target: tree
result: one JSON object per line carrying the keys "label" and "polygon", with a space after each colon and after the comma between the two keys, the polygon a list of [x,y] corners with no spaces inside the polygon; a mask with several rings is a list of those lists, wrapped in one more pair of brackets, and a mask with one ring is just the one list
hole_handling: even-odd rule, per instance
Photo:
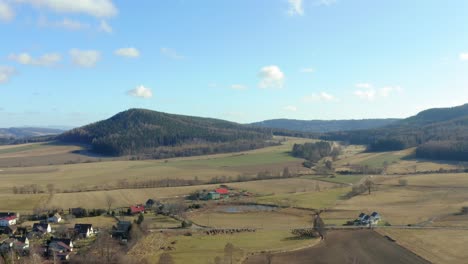
{"label": "tree", "polygon": [[364,186],[367,188],[369,196],[371,193],[371,191],[375,185],[375,183],[371,180],[373,179],[367,178],[364,182]]}
{"label": "tree", "polygon": [[139,225],[144,221],[144,217],[143,213],[140,213],[137,220],[136,221],[137,224]]}
{"label": "tree", "polygon": [[232,264],[233,262],[233,257],[235,249],[234,245],[231,243],[227,243],[224,248],[224,251],[225,263]]}
{"label": "tree", "polygon": [[108,208],[108,212],[109,214],[112,205],[115,201],[115,200],[112,196],[108,195],[106,197],[106,203]]}
{"label": "tree", "polygon": [[315,213],[313,224],[313,229],[318,233],[322,240],[324,240],[326,235],[326,231],[324,222],[320,216],[320,214],[324,211],[320,211]]}
{"label": "tree", "polygon": [[171,255],[168,253],[164,253],[162,254],[161,254],[158,264],[174,264],[174,262]]}
{"label": "tree", "polygon": [[283,170],[282,177],[287,178],[291,177],[291,175],[288,167],[285,167]]}

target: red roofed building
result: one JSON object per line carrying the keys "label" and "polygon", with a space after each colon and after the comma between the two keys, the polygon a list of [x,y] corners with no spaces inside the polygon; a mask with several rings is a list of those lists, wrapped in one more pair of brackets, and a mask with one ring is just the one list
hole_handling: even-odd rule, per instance
{"label": "red roofed building", "polygon": [[136,206],[131,206],[130,209],[131,214],[135,215],[134,214],[144,213],[145,209],[146,208],[142,205],[138,205]]}
{"label": "red roofed building", "polygon": [[9,216],[5,216],[7,217],[0,218],[0,226],[8,226],[15,225],[17,221],[17,216],[15,215],[11,215]]}
{"label": "red roofed building", "polygon": [[227,195],[229,194],[229,190],[225,188],[219,188],[215,190],[215,192],[221,195]]}

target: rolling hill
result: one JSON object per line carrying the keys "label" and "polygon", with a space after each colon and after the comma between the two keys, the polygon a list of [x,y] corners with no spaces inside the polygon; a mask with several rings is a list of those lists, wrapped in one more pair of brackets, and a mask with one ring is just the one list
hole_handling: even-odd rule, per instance
{"label": "rolling hill", "polygon": [[436,108],[423,111],[414,116],[393,123],[385,127],[372,129],[341,132],[332,132],[324,134],[321,138],[328,140],[335,140],[346,141],[352,144],[363,144],[368,145],[368,151],[380,151],[399,150],[411,147],[418,147],[416,153],[417,157],[424,158],[454,160],[468,160],[468,104],[450,108]]}
{"label": "rolling hill", "polygon": [[134,155],[155,158],[164,158],[176,156],[185,156],[247,150],[262,147],[272,143],[266,142],[272,138],[271,131],[267,130],[216,119],[171,114],[142,109],[131,109],[117,114],[109,119],[73,129],[62,134],[56,138],[60,141],[70,143],[86,144],[91,146],[92,151],[100,154],[121,156],[126,155]]}
{"label": "rolling hill", "polygon": [[14,127],[10,128],[0,128],[0,138],[12,138],[16,139],[20,138],[33,137],[49,135],[55,135],[63,133],[64,131],[60,129],[43,128],[33,127]]}
{"label": "rolling hill", "polygon": [[283,129],[295,131],[315,133],[322,133],[340,131],[347,131],[367,129],[382,127],[386,126],[395,122],[400,119],[373,119],[351,120],[305,120],[283,119],[272,119],[254,123],[250,124],[253,126],[268,128],[279,129]]}

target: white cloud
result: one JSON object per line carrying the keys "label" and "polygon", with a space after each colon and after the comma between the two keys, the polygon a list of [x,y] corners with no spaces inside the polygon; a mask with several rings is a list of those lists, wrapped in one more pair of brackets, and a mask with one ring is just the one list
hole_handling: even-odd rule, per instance
{"label": "white cloud", "polygon": [[459,59],[463,61],[468,61],[468,52],[464,53],[460,53],[459,55]]}
{"label": "white cloud", "polygon": [[60,62],[61,60],[61,55],[57,53],[51,53],[45,54],[37,58],[33,58],[30,54],[26,53],[21,53],[19,54],[13,54],[9,55],[9,59],[17,62],[18,63],[26,65],[43,66],[52,66]]}
{"label": "white cloud", "polygon": [[104,32],[108,33],[112,33],[113,31],[112,27],[106,22],[108,21],[102,20],[101,20],[98,30]]}
{"label": "white cloud", "polygon": [[296,112],[298,109],[297,107],[292,105],[288,105],[288,106],[283,107],[283,110],[292,112]]}
{"label": "white cloud", "polygon": [[245,85],[239,84],[234,84],[230,86],[231,89],[238,90],[245,90],[249,88]]}
{"label": "white cloud", "polygon": [[354,86],[357,88],[364,89],[369,89],[373,87],[373,85],[369,83],[358,83]]}
{"label": "white cloud", "polygon": [[96,17],[111,17],[117,15],[118,11],[114,4],[113,4],[112,0],[13,0],[19,3],[23,3],[30,4],[39,8],[46,8],[54,11],[58,13],[78,13],[90,15]]}
{"label": "white cloud", "polygon": [[146,98],[151,98],[153,95],[152,90],[149,88],[145,87],[142,85],[139,86],[134,88],[128,91],[127,94],[134,97],[138,97],[148,99]]}
{"label": "white cloud", "polygon": [[289,6],[288,14],[292,16],[295,15],[302,15],[304,14],[303,5],[303,0],[288,0]]}
{"label": "white cloud", "polygon": [[131,58],[137,58],[141,55],[140,54],[139,50],[133,47],[129,47],[127,48],[123,48],[117,49],[114,53],[119,56]]}
{"label": "white cloud", "polygon": [[16,71],[15,70],[13,67],[4,66],[0,66],[0,84],[8,82],[12,75],[14,75]]}
{"label": "white cloud", "polygon": [[15,13],[14,12],[8,4],[4,1],[0,0],[0,21],[10,21],[15,17]]}
{"label": "white cloud", "polygon": [[316,5],[323,6],[329,6],[334,4],[338,1],[334,0],[317,0],[316,3]]}
{"label": "white cloud", "polygon": [[354,93],[354,95],[361,99],[371,101],[375,100],[377,98],[388,97],[392,94],[395,93],[399,93],[403,91],[403,89],[399,86],[387,86],[377,89],[371,84],[367,83],[360,83],[355,85],[356,88],[358,88]]}
{"label": "white cloud", "polygon": [[60,21],[48,21],[46,17],[41,15],[38,21],[38,25],[42,27],[62,28],[64,29],[76,31],[90,28],[90,25],[86,23],[83,23],[79,21],[66,18]]}
{"label": "white cloud", "polygon": [[76,65],[82,67],[91,67],[95,66],[98,61],[100,60],[101,56],[99,51],[91,50],[87,50],[71,49],[69,53],[72,58],[72,62]]}
{"label": "white cloud", "polygon": [[160,49],[161,54],[172,59],[178,60],[186,58],[184,56],[179,54],[175,49],[168,48],[164,48],[164,47]]}
{"label": "white cloud", "polygon": [[313,68],[303,68],[299,71],[302,73],[314,73],[315,71],[315,69]]}
{"label": "white cloud", "polygon": [[376,96],[376,92],[375,89],[371,88],[370,89],[364,90],[356,90],[354,93],[355,95],[361,99],[369,100],[370,101],[374,100]]}
{"label": "white cloud", "polygon": [[282,88],[284,84],[285,79],[285,75],[284,74],[278,66],[274,65],[269,65],[271,66],[266,66],[260,69],[260,71],[258,74],[258,78],[260,78],[259,88]]}
{"label": "white cloud", "polygon": [[338,101],[338,99],[334,96],[328,93],[324,92],[321,92],[317,94],[313,94],[306,96],[303,97],[303,101],[307,103],[315,102],[320,101]]}

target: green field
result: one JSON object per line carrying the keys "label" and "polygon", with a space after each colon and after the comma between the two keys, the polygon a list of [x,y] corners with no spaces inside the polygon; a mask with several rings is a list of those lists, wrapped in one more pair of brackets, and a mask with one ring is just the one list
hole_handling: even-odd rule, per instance
{"label": "green field", "polygon": [[21,145],[9,147],[0,148],[0,155],[3,154],[13,153],[31,150],[42,148],[45,145],[43,144],[24,144],[26,145]]}
{"label": "green field", "polygon": [[300,177],[303,178],[317,180],[326,182],[335,183],[350,184],[354,184],[360,181],[364,176],[362,175],[334,175],[333,177],[310,175]]}

